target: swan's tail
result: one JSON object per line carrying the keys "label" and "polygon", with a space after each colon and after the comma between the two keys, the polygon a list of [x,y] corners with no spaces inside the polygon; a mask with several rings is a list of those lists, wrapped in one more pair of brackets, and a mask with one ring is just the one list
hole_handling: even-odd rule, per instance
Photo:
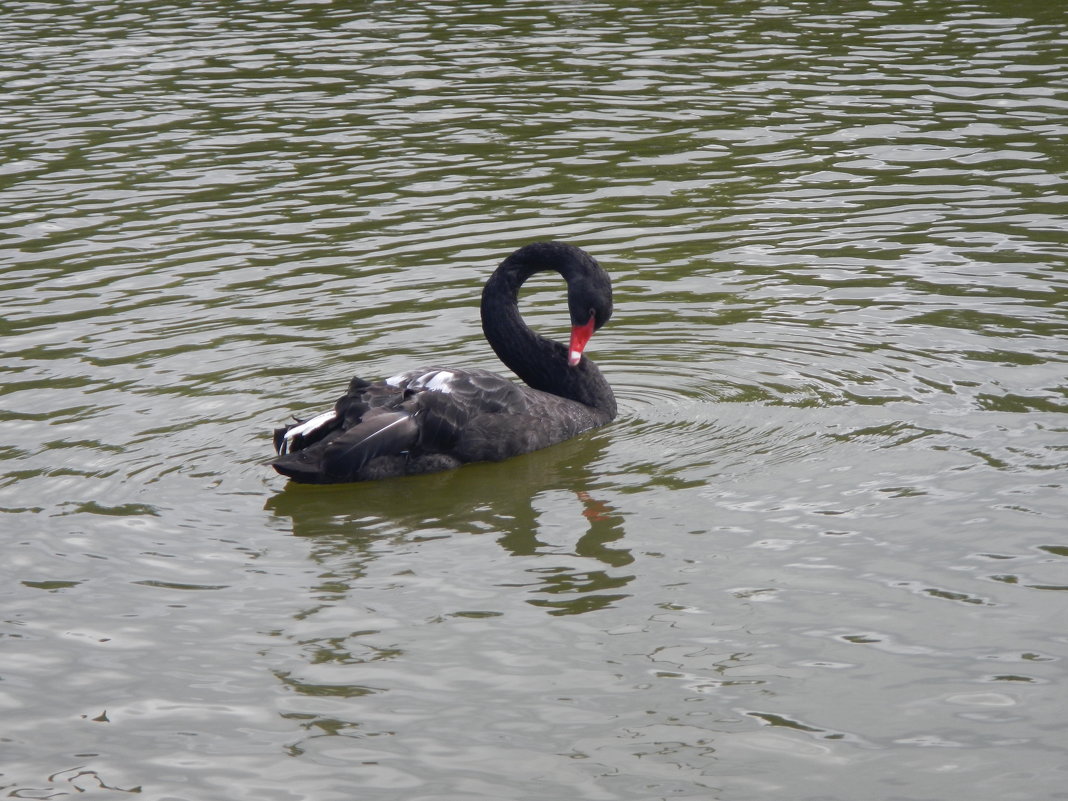
{"label": "swan's tail", "polygon": [[384,457],[394,460],[405,460],[418,438],[418,425],[408,412],[396,411],[369,415],[356,426],[327,441],[320,447],[312,447],[279,456],[270,463],[278,472],[296,481],[308,483],[329,483],[374,478],[375,460]]}

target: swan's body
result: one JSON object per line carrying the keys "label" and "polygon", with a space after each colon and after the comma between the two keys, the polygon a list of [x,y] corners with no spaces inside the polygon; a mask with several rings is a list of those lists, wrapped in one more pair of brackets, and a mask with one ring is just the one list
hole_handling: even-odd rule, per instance
{"label": "swan's body", "polygon": [[[300,482],[327,483],[367,480],[450,469],[468,462],[499,460],[555,444],[613,419],[617,411],[613,392],[595,365],[581,354],[591,334],[610,318],[612,310],[610,279],[597,262],[578,247],[554,242],[526,245],[504,260],[484,286],[481,311],[484,334],[501,360],[528,385],[522,386],[487,370],[444,367],[419,368],[373,383],[355,377],[331,411],[274,431],[277,456],[271,463],[278,472]],[[518,288],[534,273],[546,270],[558,271],[567,280],[569,309],[573,327],[570,347],[537,335],[523,322],[518,310]]]}

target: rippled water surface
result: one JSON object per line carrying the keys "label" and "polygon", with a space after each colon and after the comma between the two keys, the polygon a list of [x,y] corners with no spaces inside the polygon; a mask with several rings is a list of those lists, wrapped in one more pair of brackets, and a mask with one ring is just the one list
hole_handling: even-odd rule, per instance
{"label": "rippled water surface", "polygon": [[[0,32],[0,265],[2,279],[0,796],[14,798],[521,800],[923,801],[1068,799],[1064,738],[1068,595],[1068,236],[1065,225],[1068,116],[1068,17],[1057,2],[645,3],[201,2],[180,4],[7,2]],[[591,347],[617,392],[622,414],[611,426],[525,458],[416,479],[323,488],[290,487],[264,465],[274,425],[329,404],[354,373],[377,378],[420,364],[451,363],[499,369],[477,323],[479,287],[494,265],[523,242],[562,238],[588,248],[614,275],[617,314]],[[567,325],[558,285],[546,278],[524,294],[527,319],[559,337]]]}

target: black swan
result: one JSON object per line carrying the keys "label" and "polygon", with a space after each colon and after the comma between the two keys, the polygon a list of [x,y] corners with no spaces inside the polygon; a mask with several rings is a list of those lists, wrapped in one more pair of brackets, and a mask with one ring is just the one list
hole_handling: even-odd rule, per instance
{"label": "black swan", "polygon": [[[592,334],[609,320],[613,309],[610,277],[592,256],[574,246],[556,241],[528,244],[505,258],[484,286],[481,303],[483,333],[501,361],[526,383],[524,387],[487,370],[424,366],[374,383],[355,377],[332,410],[274,431],[276,457],[269,463],[280,473],[300,483],[331,483],[369,480],[451,469],[468,462],[500,460],[555,444],[614,419],[617,409],[613,392],[595,364],[581,354]],[[523,282],[539,271],[556,271],[565,278],[572,329],[569,347],[536,334],[523,321],[518,308],[518,292]]]}

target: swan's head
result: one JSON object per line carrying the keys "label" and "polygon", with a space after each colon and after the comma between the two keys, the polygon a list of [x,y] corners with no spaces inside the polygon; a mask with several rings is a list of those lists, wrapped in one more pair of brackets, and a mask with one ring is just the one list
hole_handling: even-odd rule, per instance
{"label": "swan's head", "polygon": [[568,303],[572,327],[570,343],[568,351],[568,364],[573,367],[579,364],[584,350],[594,332],[602,327],[611,317],[613,308],[611,283],[608,275],[592,257],[582,251],[578,251],[582,265],[568,276]]}
{"label": "swan's head", "polygon": [[568,288],[568,304],[572,328],[570,344],[568,350],[568,364],[573,367],[580,364],[584,350],[594,332],[607,323],[612,314],[612,290],[609,276],[594,258],[580,248],[563,242],[533,242],[518,249],[503,261],[486,285],[483,294],[483,319],[486,320],[487,298],[507,294],[515,304],[519,288],[532,274],[545,270],[558,271],[566,280]]}

